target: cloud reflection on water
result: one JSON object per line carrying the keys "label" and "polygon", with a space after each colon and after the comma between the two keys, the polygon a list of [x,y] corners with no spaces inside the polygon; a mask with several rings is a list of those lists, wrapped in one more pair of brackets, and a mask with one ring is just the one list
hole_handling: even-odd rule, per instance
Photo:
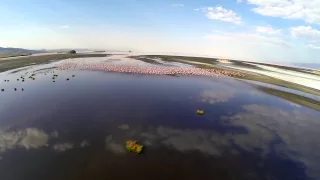
{"label": "cloud reflection on water", "polygon": [[62,152],[72,149],[74,146],[73,144],[69,143],[58,143],[60,144],[55,144],[53,147],[53,149],[57,151]]}
{"label": "cloud reflection on water", "polygon": [[266,106],[254,104],[242,105],[243,111],[233,115],[221,117],[220,121],[226,122],[232,126],[237,127],[243,127],[247,129],[247,133],[228,132],[223,134],[218,133],[214,130],[190,129],[180,129],[162,126],[156,127],[149,127],[148,130],[140,133],[143,143],[148,146],[155,148],[162,145],[183,152],[196,151],[215,156],[220,156],[224,153],[230,153],[234,155],[239,155],[239,150],[256,154],[258,149],[261,157],[266,158],[272,156],[279,156],[285,159],[290,159],[294,161],[301,162],[306,166],[308,175],[312,177],[320,177],[320,164],[320,153],[316,150],[320,149],[320,143],[318,139],[320,136],[320,122],[318,117],[314,114],[303,111],[299,109],[289,110],[279,109],[278,107]]}
{"label": "cloud reflection on water", "polygon": [[[320,136],[320,122],[318,117],[310,113],[299,110],[286,111],[275,107],[265,106],[255,104],[242,106],[245,111],[228,117],[224,117],[224,119],[229,120],[233,125],[238,126],[246,127],[250,133],[246,134],[238,134],[233,137],[234,142],[241,147],[249,151],[253,151],[258,148],[262,150],[264,156],[272,151],[273,153],[282,154],[293,159],[303,162],[307,166],[309,175],[320,177],[320,171],[319,167],[320,157],[320,153],[316,150],[320,149],[320,143],[318,139]],[[278,139],[278,143],[273,144],[275,139]]]}
{"label": "cloud reflection on water", "polygon": [[124,130],[129,130],[130,128],[128,124],[120,124],[122,125],[118,126],[119,129]]}
{"label": "cloud reflection on water", "polygon": [[[35,149],[43,147],[49,147],[48,143],[50,138],[57,138],[59,134],[58,131],[53,131],[53,132],[49,134],[40,129],[34,128],[26,128],[26,129],[14,131],[0,131],[0,153],[4,153],[9,150],[15,149],[16,148]],[[63,152],[65,151],[73,148],[73,144],[69,143],[57,143],[52,146],[53,149],[57,151]],[[87,146],[88,144],[89,143],[83,142],[82,141],[81,145]]]}
{"label": "cloud reflection on water", "polygon": [[80,144],[81,147],[85,147],[89,146],[89,142],[87,140],[83,140]]}
{"label": "cloud reflection on water", "polygon": [[177,129],[169,127],[160,126],[156,128],[149,127],[148,132],[142,132],[140,135],[146,143],[154,145],[164,145],[168,147],[173,148],[176,150],[184,152],[189,151],[199,151],[208,154],[218,156],[230,145],[228,140],[227,135],[222,135],[212,132],[199,129],[198,130],[186,129]]}
{"label": "cloud reflection on water", "polygon": [[27,149],[38,148],[45,146],[46,146],[49,138],[49,135],[47,134],[43,131],[39,129],[35,128],[27,128],[27,129],[16,131],[12,131],[8,132],[0,131],[0,152],[5,152],[8,150],[13,149],[19,147],[23,147]]}
{"label": "cloud reflection on water", "polygon": [[122,154],[126,152],[124,148],[124,145],[122,144],[116,143],[116,141],[114,141],[112,135],[108,135],[106,138],[105,142],[106,144],[106,149],[110,151],[118,154]]}
{"label": "cloud reflection on water", "polygon": [[226,102],[231,98],[233,97],[235,93],[231,91],[219,91],[207,90],[203,90],[200,95],[201,99],[201,102],[206,103],[213,104],[221,102]]}

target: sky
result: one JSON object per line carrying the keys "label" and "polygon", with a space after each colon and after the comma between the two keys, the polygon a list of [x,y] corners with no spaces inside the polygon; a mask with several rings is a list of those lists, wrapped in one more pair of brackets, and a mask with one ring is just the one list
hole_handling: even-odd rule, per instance
{"label": "sky", "polygon": [[320,63],[320,0],[189,0],[89,0],[0,0],[0,47],[14,47],[34,49],[82,48],[116,50],[132,50],[136,52],[147,52],[219,57],[253,61],[293,63],[297,62],[304,63]]}

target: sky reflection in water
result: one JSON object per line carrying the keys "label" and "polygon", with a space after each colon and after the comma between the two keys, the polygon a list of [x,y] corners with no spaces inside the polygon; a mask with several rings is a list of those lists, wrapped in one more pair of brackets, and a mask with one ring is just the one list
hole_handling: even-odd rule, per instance
{"label": "sky reflection in water", "polygon": [[[16,81],[18,77],[28,71],[24,69],[11,74],[1,75],[1,79],[10,79],[10,83],[0,82],[5,91],[0,93],[0,157],[0,178],[8,180],[13,179],[94,179],[140,177],[148,180],[156,175],[163,178],[200,179],[218,178],[223,179],[307,179],[307,177],[319,177],[320,157],[319,149],[320,123],[317,119],[319,112],[300,106],[293,106],[279,98],[262,93],[247,84],[230,78],[173,76],[151,76],[101,72],[71,70],[67,72],[54,70],[58,75],[56,82],[52,82],[53,68],[36,72],[36,80]],[[146,147],[144,153],[139,156],[128,154],[124,149],[124,142],[129,139],[139,140]],[[202,117],[196,114],[196,109],[203,109],[205,113]],[[25,90],[13,91],[14,87]]]}

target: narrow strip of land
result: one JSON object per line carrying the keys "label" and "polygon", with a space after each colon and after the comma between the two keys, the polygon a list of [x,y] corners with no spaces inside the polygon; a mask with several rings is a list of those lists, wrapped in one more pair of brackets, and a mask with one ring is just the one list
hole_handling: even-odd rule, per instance
{"label": "narrow strip of land", "polygon": [[[219,59],[213,58],[188,57],[182,56],[175,56],[155,55],[145,55],[141,56],[134,56],[131,58],[135,58],[143,61],[147,61],[150,62],[152,58],[159,58],[164,61],[173,62],[181,62],[193,65],[200,68],[213,69],[224,70],[228,70],[247,74],[244,76],[234,76],[234,78],[244,79],[249,80],[267,83],[296,90],[320,96],[320,91],[316,89],[308,87],[298,84],[283,80],[257,73],[240,70],[239,70],[229,67],[220,66],[218,63],[219,63]],[[238,64],[244,67],[251,68],[253,68],[252,65],[246,63],[236,62]],[[256,68],[258,67],[253,67]]]}
{"label": "narrow strip of land", "polygon": [[71,54],[66,53],[62,54],[49,54],[34,56],[16,57],[12,59],[11,58],[7,58],[0,60],[0,72],[2,72],[26,66],[40,64],[47,63],[52,61],[56,61],[71,58],[76,58],[95,57],[105,57],[109,55],[107,54]]}

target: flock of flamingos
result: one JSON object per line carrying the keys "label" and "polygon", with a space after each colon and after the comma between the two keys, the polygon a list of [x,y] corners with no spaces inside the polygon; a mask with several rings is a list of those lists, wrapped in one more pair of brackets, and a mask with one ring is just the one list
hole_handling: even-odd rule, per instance
{"label": "flock of flamingos", "polygon": [[[141,74],[158,75],[187,75],[210,76],[217,76],[221,75],[235,77],[242,77],[246,75],[243,73],[233,71],[216,69],[208,69],[193,67],[180,67],[155,65],[153,66],[141,66],[134,64],[135,65],[121,64],[111,64],[99,61],[91,61],[91,62],[72,59],[61,62],[57,67],[61,70],[66,70],[71,68],[91,70],[97,70],[113,72],[137,73]],[[127,60],[132,61],[138,61],[130,58],[125,59]]]}

